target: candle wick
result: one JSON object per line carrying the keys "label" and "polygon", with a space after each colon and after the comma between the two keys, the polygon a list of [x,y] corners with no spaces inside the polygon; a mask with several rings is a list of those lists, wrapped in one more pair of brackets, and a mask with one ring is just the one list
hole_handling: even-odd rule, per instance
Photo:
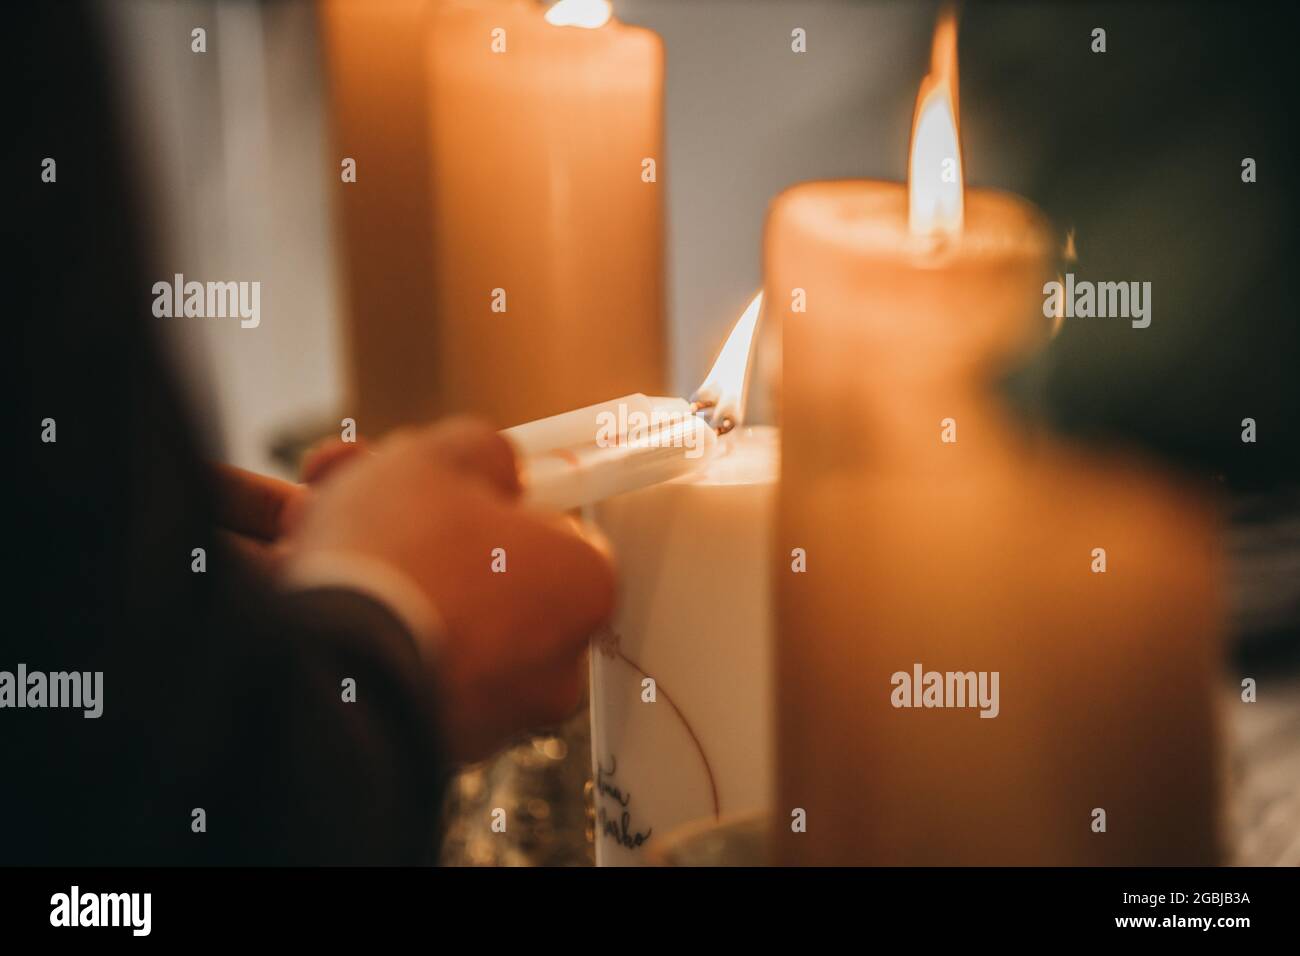
{"label": "candle wick", "polygon": [[713,416],[717,414],[718,399],[714,398],[697,398],[690,402],[690,410],[694,415],[705,411],[714,410],[712,414],[701,416],[714,430],[716,434],[720,436],[726,434],[735,428],[737,423],[731,415],[725,413],[720,420],[714,421]]}

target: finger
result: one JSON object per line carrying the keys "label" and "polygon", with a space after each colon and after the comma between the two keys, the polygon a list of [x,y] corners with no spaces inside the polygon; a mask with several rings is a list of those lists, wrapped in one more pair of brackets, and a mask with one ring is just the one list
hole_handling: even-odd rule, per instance
{"label": "finger", "polygon": [[499,433],[483,422],[469,418],[461,417],[446,420],[426,431],[423,437],[441,461],[459,471],[475,476],[510,498],[518,497],[521,492],[514,449]]}
{"label": "finger", "polygon": [[273,545],[258,539],[228,531],[219,529],[218,536],[229,551],[234,553],[238,559],[250,567],[261,577],[274,573],[279,562]]}
{"label": "finger", "polygon": [[273,543],[278,544],[285,541],[301,523],[315,493],[312,487],[307,485],[301,485],[299,494],[288,499],[283,506],[279,519],[279,534],[273,539]]}
{"label": "finger", "polygon": [[584,648],[590,635],[610,619],[615,605],[616,583],[614,568],[608,556],[588,541],[574,533],[570,525],[561,520],[528,514],[521,523],[519,538],[522,547],[510,567],[518,593],[530,595],[534,606],[527,610],[534,622],[544,621],[554,643],[551,652],[564,654]]}
{"label": "finger", "polygon": [[524,676],[517,674],[494,686],[490,699],[501,701],[493,707],[494,713],[478,713],[475,722],[481,727],[490,729],[495,742],[523,733],[535,733],[564,722],[580,708],[586,696],[587,686],[586,659],[580,652],[541,662]]}
{"label": "finger", "polygon": [[296,502],[306,493],[304,486],[222,464],[212,464],[210,468],[215,481],[217,493],[217,522],[219,526],[235,532],[269,541],[278,538],[286,529],[286,518],[292,503]]}
{"label": "finger", "polygon": [[370,453],[369,445],[364,439],[360,438],[353,442],[346,442],[338,438],[331,438],[315,444],[304,456],[300,470],[300,480],[307,484],[316,484],[339,467],[361,455]]}
{"label": "finger", "polygon": [[560,724],[577,712],[585,700],[587,688],[587,662],[584,647],[575,652],[566,654],[552,665],[542,670],[528,682],[524,702],[529,712],[528,720],[534,730],[549,725]]}

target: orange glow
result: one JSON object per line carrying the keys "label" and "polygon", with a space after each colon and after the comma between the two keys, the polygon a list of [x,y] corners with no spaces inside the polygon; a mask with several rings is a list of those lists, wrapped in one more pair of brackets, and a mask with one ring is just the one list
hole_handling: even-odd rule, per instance
{"label": "orange glow", "polygon": [[[1065,317],[1064,300],[1063,295],[1055,310],[1049,332],[1049,338],[1054,339],[1060,332],[1063,326]],[[1056,281],[1064,287],[1064,277],[1058,273]]]}
{"label": "orange glow", "polygon": [[[1070,264],[1078,260],[1075,241],[1075,231],[1072,227],[1067,234],[1065,243],[1061,254],[1064,261]],[[1063,326],[1065,318],[1064,296],[1058,305],[1050,330],[1049,337],[1054,338],[1058,335]],[[1064,277],[1058,273],[1057,281],[1064,286]]]}
{"label": "orange glow", "polygon": [[920,85],[914,117],[909,166],[909,230],[914,235],[961,234],[964,217],[964,179],[960,151],[958,112],[957,51],[957,27],[955,15],[949,10],[941,16],[934,35],[930,72]]}
{"label": "orange glow", "polygon": [[753,298],[733,328],[708,375],[694,396],[694,400],[713,404],[711,419],[716,427],[726,419],[734,425],[739,425],[743,419],[746,385],[757,321],[761,310],[762,296],[761,290]]}
{"label": "orange glow", "polygon": [[548,23],[558,26],[572,26],[592,29],[599,28],[609,21],[612,15],[612,8],[608,0],[560,0],[547,10],[544,16]]}

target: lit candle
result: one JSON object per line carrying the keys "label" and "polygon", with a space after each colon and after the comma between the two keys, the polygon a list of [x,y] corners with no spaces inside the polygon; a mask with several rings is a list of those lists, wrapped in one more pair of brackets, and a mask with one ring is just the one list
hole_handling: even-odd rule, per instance
{"label": "lit candle", "polygon": [[664,390],[661,158],[663,51],[655,33],[616,21],[606,0],[564,0],[548,8],[532,0],[497,2],[446,2],[434,8],[430,27],[429,146],[432,181],[431,323],[427,339],[409,344],[421,350],[425,389],[438,389],[440,410],[478,412],[503,427],[541,418],[640,388]]}
{"label": "lit candle", "polygon": [[[776,429],[735,427],[721,436],[708,463],[685,477],[607,500],[595,509],[595,518],[612,543],[622,585],[619,607],[610,630],[593,643],[591,703],[597,862],[602,865],[648,864],[654,844],[682,824],[759,812],[770,807],[772,791],[770,585],[769,555],[779,439]],[[759,304],[757,297],[743,316],[706,383],[715,410],[714,423],[742,421],[743,380]]]}
{"label": "lit candle", "polygon": [[782,465],[775,544],[778,789],[773,830],[778,863],[931,864],[1206,863],[1216,859],[1215,746],[1210,696],[1218,606],[1211,512],[1198,496],[1126,460],[1089,455],[1022,434],[994,398],[991,381],[1041,334],[1042,286],[1053,274],[1052,239],[1040,213],[1015,196],[964,188],[958,142],[955,23],[946,19],[937,31],[931,72],[917,100],[908,186],[873,181],[809,183],[789,189],[771,207],[765,238],[767,307],[783,314]]}

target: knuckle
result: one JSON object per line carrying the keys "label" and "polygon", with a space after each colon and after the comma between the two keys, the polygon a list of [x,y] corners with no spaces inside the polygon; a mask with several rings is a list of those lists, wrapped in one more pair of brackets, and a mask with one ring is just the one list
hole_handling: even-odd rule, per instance
{"label": "knuckle", "polygon": [[488,445],[494,440],[504,441],[491,426],[482,420],[468,415],[455,415],[440,422],[433,430],[433,435],[442,440],[464,446]]}
{"label": "knuckle", "polygon": [[493,428],[482,420],[466,417],[460,417],[444,421],[431,436],[433,446],[444,459],[454,467],[479,473],[504,489],[517,489],[516,456],[513,446]]}
{"label": "knuckle", "polygon": [[417,442],[419,432],[414,427],[404,425],[396,428],[389,433],[383,442],[389,452],[398,452],[411,447]]}

